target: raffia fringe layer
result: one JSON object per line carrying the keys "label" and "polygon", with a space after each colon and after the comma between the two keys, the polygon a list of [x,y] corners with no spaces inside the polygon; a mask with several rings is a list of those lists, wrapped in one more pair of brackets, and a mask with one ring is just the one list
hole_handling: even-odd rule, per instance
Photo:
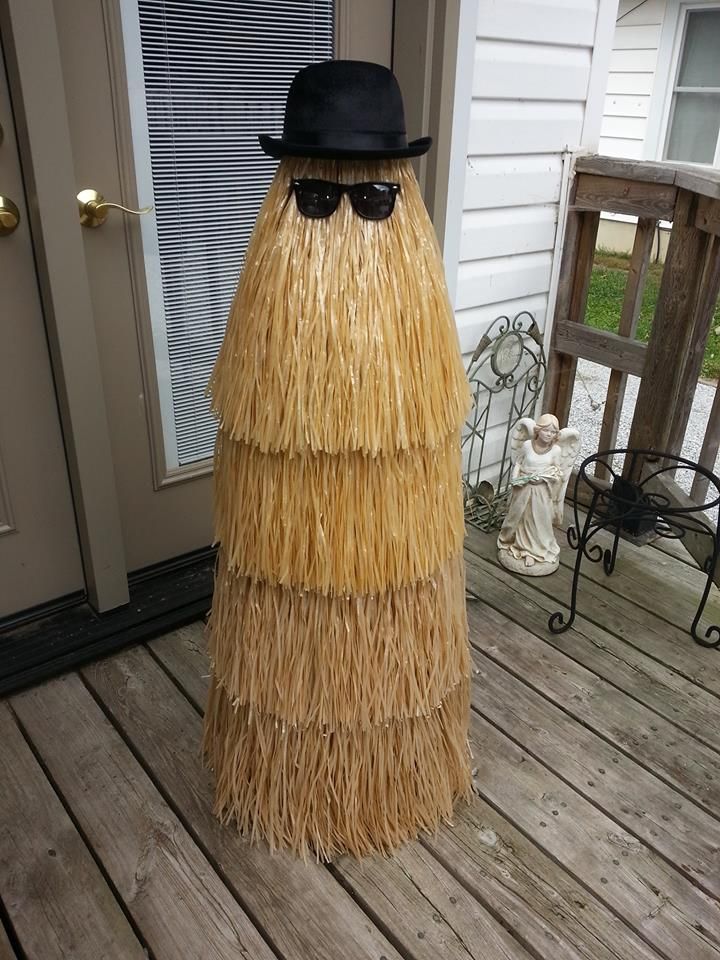
{"label": "raffia fringe layer", "polygon": [[428,715],[470,671],[462,555],[453,556],[432,578],[384,594],[352,597],[326,597],[316,593],[271,586],[225,570],[223,550],[218,555],[213,605],[206,632],[213,671],[230,698],[279,717],[290,725],[309,726],[330,730],[350,726],[365,729],[390,717],[398,719]]}
{"label": "raffia fringe layer", "polygon": [[[222,430],[235,439],[259,446],[262,451],[386,452],[423,446],[435,447],[461,428],[470,404],[470,392],[460,354],[455,320],[448,299],[439,249],[409,161],[360,163],[283,158],[258,218],[230,313],[226,334],[207,388]],[[354,213],[346,196],[332,217],[310,220],[299,213],[290,189],[292,178],[306,176],[350,182],[389,180],[401,184],[393,216],[383,221],[365,221]]]}
{"label": "raffia fringe layer", "polygon": [[257,447],[231,440],[219,432],[215,454],[215,536],[224,546],[227,565],[242,574],[271,583],[304,588],[332,595],[383,592],[430,576],[451,556],[461,551],[464,534],[464,518],[460,486],[461,454],[457,434],[450,437],[434,451],[416,449],[385,457],[371,457],[357,452],[334,456],[322,453],[292,456],[261,453]]}
{"label": "raffia fringe layer", "polygon": [[224,822],[235,821],[240,831],[254,841],[264,838],[272,849],[287,848],[304,857],[312,853],[324,861],[346,852],[359,857],[379,850],[387,853],[424,830],[433,831],[442,819],[450,820],[455,799],[469,796],[471,780],[467,736],[469,704],[469,680],[462,681],[428,717],[392,721],[366,730],[354,729],[325,733],[319,728],[298,729],[284,725],[274,717],[240,704],[235,710],[223,689],[211,678],[205,721],[203,748],[205,761],[216,773],[215,814]]}

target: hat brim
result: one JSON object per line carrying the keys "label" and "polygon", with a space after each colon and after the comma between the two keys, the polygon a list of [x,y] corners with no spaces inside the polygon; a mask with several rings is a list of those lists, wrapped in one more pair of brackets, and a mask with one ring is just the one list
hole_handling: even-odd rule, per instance
{"label": "hat brim", "polygon": [[332,159],[356,159],[360,160],[413,158],[424,155],[430,148],[432,144],[432,138],[428,136],[409,142],[407,147],[382,150],[364,150],[350,147],[346,148],[311,145],[289,142],[280,137],[274,137],[267,135],[259,135],[258,139],[261,149],[268,155],[276,159],[286,156]]}

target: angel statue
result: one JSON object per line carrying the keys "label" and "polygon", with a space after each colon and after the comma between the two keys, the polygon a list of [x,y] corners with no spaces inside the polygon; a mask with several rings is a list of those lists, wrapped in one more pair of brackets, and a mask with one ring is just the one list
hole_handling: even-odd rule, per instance
{"label": "angel statue", "polygon": [[553,527],[563,523],[563,505],[570,474],[579,450],[580,440],[579,432],[572,428],[559,429],[559,422],[553,414],[543,414],[536,423],[532,418],[520,418],[512,438],[512,456],[511,493],[508,511],[498,537],[498,557],[503,566],[515,572],[530,576],[543,576],[551,574],[558,568],[560,551]]}

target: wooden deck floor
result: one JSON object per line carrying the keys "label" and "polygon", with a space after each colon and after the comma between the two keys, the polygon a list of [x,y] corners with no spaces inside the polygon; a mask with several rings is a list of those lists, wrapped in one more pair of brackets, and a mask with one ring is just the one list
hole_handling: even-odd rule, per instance
{"label": "wooden deck floor", "polygon": [[[248,844],[212,818],[210,778],[197,759],[208,667],[199,623],[0,702],[0,898],[0,960],[137,960],[206,960],[243,958],[418,960],[577,960],[718,960],[720,953],[720,652],[698,648],[685,632],[701,581],[690,564],[659,550],[623,544],[613,578],[589,567],[580,589],[580,615],[573,630],[555,638],[546,631],[547,616],[569,595],[569,567],[549,579],[520,581],[496,566],[492,539],[471,531],[468,540],[468,585],[481,599],[468,603],[475,672],[471,731],[476,768],[477,799],[458,810],[455,824],[402,849],[394,858],[307,865]],[[720,623],[720,603],[714,596],[712,615]]]}

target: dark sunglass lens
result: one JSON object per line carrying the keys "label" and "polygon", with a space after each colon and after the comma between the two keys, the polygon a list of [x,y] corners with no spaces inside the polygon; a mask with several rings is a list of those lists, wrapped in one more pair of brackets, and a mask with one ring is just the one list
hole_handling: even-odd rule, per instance
{"label": "dark sunglass lens", "polygon": [[361,183],[353,186],[349,191],[351,202],[357,214],[366,219],[377,220],[388,218],[393,211],[397,190],[397,186],[393,184],[375,183]]}
{"label": "dark sunglass lens", "polygon": [[333,213],[339,204],[340,192],[338,185],[328,181],[309,179],[294,181],[294,187],[298,209],[305,216],[313,218],[327,217]]}

